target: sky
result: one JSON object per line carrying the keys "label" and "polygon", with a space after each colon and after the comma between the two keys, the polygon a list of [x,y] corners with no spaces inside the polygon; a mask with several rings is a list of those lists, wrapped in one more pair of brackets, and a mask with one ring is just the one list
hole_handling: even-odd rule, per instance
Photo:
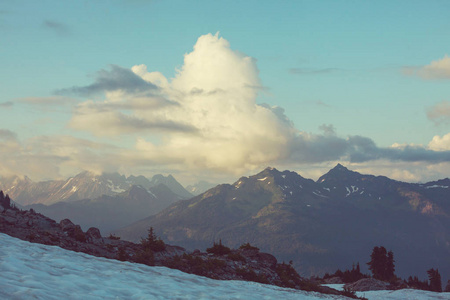
{"label": "sky", "polygon": [[84,170],[150,176],[160,173],[174,175],[183,185],[205,180],[216,183],[232,182],[241,176],[254,174],[268,166],[295,171],[305,177],[316,179],[339,162],[353,170],[410,182],[422,182],[450,177],[450,1],[165,1],[126,0],[104,1],[50,1],[0,0],[0,176],[26,175],[35,181],[70,177]]}

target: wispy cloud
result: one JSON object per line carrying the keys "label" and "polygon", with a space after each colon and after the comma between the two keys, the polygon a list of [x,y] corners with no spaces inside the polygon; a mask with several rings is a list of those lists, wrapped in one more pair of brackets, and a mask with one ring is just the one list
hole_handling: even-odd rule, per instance
{"label": "wispy cloud", "polygon": [[115,65],[111,65],[109,70],[102,70],[98,72],[95,82],[87,86],[76,86],[69,88],[55,91],[55,93],[60,95],[69,94],[73,94],[81,96],[90,96],[101,93],[121,90],[125,92],[130,93],[149,91],[157,89],[155,85],[144,80],[129,69],[123,68]]}
{"label": "wispy cloud", "polygon": [[441,124],[450,124],[450,101],[443,101],[436,104],[428,109],[427,114],[428,119],[434,122],[438,125]]}
{"label": "wispy cloud", "polygon": [[16,140],[17,138],[17,134],[14,132],[10,130],[6,129],[0,129],[0,139],[3,140]]}
{"label": "wispy cloud", "polygon": [[429,64],[424,66],[406,66],[402,68],[403,74],[413,76],[418,76],[426,80],[446,79],[450,79],[450,57],[446,54],[443,58],[433,61]]}
{"label": "wispy cloud", "polygon": [[50,20],[44,20],[42,24],[42,26],[43,28],[52,32],[58,35],[59,36],[67,36],[71,34],[71,31],[69,27],[65,24],[61,22]]}
{"label": "wispy cloud", "polygon": [[27,104],[31,105],[44,106],[58,106],[71,105],[77,102],[77,100],[76,99],[62,96],[51,96],[47,97],[32,97],[20,98],[16,99],[18,102]]}
{"label": "wispy cloud", "polygon": [[13,102],[9,101],[5,101],[7,102],[0,102],[0,107],[4,108],[8,108],[13,106]]}

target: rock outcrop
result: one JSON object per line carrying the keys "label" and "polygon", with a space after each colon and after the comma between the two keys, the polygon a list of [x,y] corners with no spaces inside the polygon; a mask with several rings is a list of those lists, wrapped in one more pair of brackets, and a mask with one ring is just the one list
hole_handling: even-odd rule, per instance
{"label": "rock outcrop", "polygon": [[382,290],[386,290],[390,289],[389,287],[389,283],[372,278],[365,278],[357,281],[353,283],[347,284],[343,287],[352,291],[367,291]]}

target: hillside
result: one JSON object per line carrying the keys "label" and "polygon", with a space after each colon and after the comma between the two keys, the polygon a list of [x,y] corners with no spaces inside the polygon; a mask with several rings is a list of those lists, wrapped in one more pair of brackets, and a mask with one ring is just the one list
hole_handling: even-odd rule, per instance
{"label": "hillside", "polygon": [[438,267],[444,279],[450,277],[450,179],[422,184],[414,184],[396,181],[382,176],[363,175],[349,170],[340,164],[315,181],[304,178],[297,173],[288,171],[281,172],[270,167],[256,175],[241,178],[232,185],[220,185],[194,198],[176,203],[155,216],[144,219],[117,232],[124,239],[136,240],[145,234],[145,229],[153,226],[165,240],[191,249],[204,247],[220,239],[232,247],[249,242],[285,261],[293,260],[296,268],[304,275],[321,274],[350,266],[354,262],[360,262],[365,271],[368,254],[374,246],[382,245],[395,253],[397,275],[403,276],[416,275],[424,277],[428,268]]}

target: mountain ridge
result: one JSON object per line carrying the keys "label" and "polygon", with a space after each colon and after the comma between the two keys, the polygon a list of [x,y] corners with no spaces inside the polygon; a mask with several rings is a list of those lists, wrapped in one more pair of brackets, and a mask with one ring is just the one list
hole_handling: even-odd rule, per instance
{"label": "mountain ridge", "polygon": [[35,182],[25,176],[23,177],[15,176],[7,178],[0,178],[0,188],[10,195],[18,203],[22,205],[27,205],[39,203],[47,205],[62,201],[69,202],[84,199],[93,199],[105,195],[113,196],[125,191],[133,185],[140,185],[147,189],[163,183],[182,199],[189,198],[193,196],[183,188],[172,175],[164,176],[160,174],[155,175],[154,178],[158,178],[160,182],[152,181],[141,175],[127,177],[118,173],[103,173],[99,175],[88,171],[84,171],[76,175],[65,180],[54,180]]}
{"label": "mountain ridge", "polygon": [[[235,183],[220,185],[196,197],[175,203],[158,214],[144,219],[117,232],[122,238],[137,240],[144,229],[152,226],[161,233],[163,238],[187,248],[197,248],[219,239],[232,246],[244,242],[249,242],[269,252],[276,254],[279,259],[296,261],[296,268],[306,275],[322,274],[350,264],[356,261],[364,262],[362,253],[370,252],[373,246],[381,244],[407,255],[397,258],[405,273],[424,272],[432,266],[433,258],[423,259],[426,254],[435,252],[442,269],[450,270],[450,191],[446,179],[424,184],[399,182],[383,176],[365,175],[349,170],[340,164],[316,181],[304,178],[295,172],[267,168],[253,176],[239,178]],[[413,252],[408,255],[406,247],[409,243]],[[359,249],[351,249],[351,245]]]}

